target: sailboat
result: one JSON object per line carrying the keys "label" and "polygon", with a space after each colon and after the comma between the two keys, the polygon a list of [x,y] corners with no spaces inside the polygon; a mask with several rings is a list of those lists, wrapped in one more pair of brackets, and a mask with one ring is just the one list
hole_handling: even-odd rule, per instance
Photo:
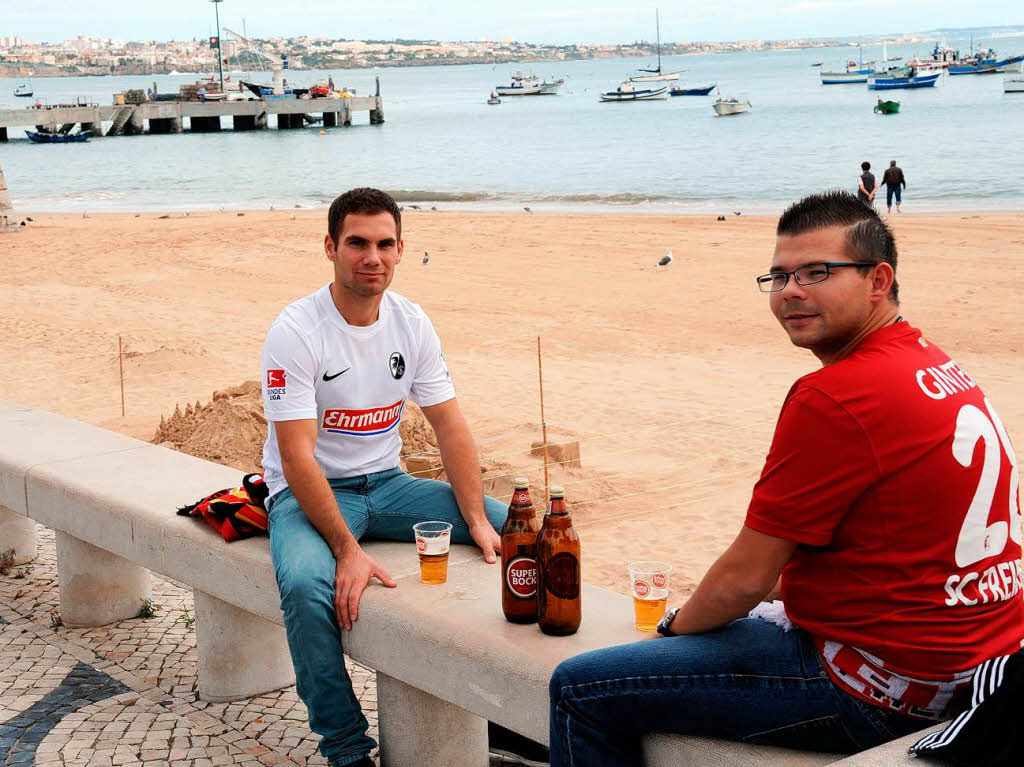
{"label": "sailboat", "polygon": [[680,71],[670,72],[663,72],[661,64],[660,31],[660,21],[658,9],[656,9],[657,48],[658,62],[657,68],[649,69],[639,68],[638,71],[646,74],[629,77],[631,82],[639,82],[678,81],[680,76]]}

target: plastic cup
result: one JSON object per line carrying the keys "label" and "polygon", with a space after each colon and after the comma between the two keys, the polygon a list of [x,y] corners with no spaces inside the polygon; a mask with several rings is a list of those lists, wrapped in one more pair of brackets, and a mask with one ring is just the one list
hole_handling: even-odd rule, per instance
{"label": "plastic cup", "polygon": [[420,522],[413,527],[420,565],[421,581],[427,584],[444,584],[447,579],[447,567],[451,536],[452,524],[444,522]]}
{"label": "plastic cup", "polygon": [[653,632],[666,611],[669,583],[669,578],[672,568],[668,563],[657,561],[637,561],[628,563],[630,587],[633,599],[635,626],[640,631]]}

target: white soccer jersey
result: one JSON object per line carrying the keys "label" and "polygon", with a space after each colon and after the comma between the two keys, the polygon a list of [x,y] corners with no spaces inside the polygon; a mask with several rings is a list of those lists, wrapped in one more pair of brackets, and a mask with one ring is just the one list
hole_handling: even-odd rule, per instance
{"label": "white soccer jersey", "polygon": [[276,421],[315,419],[319,428],[314,456],[328,480],[389,470],[399,465],[401,442],[398,426],[406,402],[410,397],[421,406],[432,406],[456,397],[442,353],[438,335],[421,307],[393,291],[385,291],[376,323],[366,327],[349,325],[335,307],[328,284],[313,294],[288,305],[269,328],[262,358],[262,389],[264,409],[268,423],[268,437],[263,454],[264,475],[271,496],[286,488],[274,425]]}

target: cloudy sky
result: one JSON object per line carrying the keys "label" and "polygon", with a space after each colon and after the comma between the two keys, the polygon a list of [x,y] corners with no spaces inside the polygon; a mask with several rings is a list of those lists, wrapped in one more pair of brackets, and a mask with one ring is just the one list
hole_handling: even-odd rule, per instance
{"label": "cloudy sky", "polygon": [[[273,0],[225,0],[220,5],[221,24],[240,31],[244,17],[249,33],[256,36],[317,34],[354,39],[428,38],[449,40],[487,38],[552,43],[593,42],[627,42],[654,37],[654,6],[637,8],[620,0],[518,0],[509,3],[490,0],[385,0],[373,4],[317,0],[291,4]],[[653,0],[660,5],[663,41],[801,38],[921,31],[939,28],[1024,24],[1024,9],[1018,0],[977,0],[973,2],[937,0],[713,0],[709,2]],[[173,3],[132,0],[47,0],[44,15],[34,3],[9,1],[0,20],[0,36],[15,34],[31,40],[52,42],[78,35],[132,39],[182,39],[207,36],[214,27],[214,10],[209,0],[179,0]]]}

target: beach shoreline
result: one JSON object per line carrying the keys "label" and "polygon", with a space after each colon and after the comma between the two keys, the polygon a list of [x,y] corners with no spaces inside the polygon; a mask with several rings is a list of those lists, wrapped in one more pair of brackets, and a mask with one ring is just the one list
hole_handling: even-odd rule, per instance
{"label": "beach shoreline", "polygon": [[[540,482],[541,462],[530,454],[530,441],[540,439],[536,338],[543,339],[546,416],[553,440],[579,439],[584,467],[555,470],[553,481],[564,481],[582,533],[586,580],[625,592],[627,559],[664,558],[676,567],[673,600],[688,592],[736,533],[769,444],[780,404],[794,379],[818,367],[810,353],[791,347],[752,279],[767,269],[774,242],[775,216],[648,215],[432,212],[407,210],[403,213],[405,256],[391,288],[424,306],[437,328],[466,415],[484,455]],[[331,273],[322,251],[326,210],[286,209],[271,211],[197,211],[163,218],[154,214],[42,214],[16,234],[1,236],[7,258],[0,284],[0,349],[9,361],[0,397],[150,440],[162,416],[259,375],[258,361],[266,329],[285,305],[329,282]],[[1024,210],[996,214],[961,211],[942,214],[901,213],[890,217],[897,239],[903,315],[967,369],[996,407],[1011,437],[1024,433],[1024,327],[1019,321],[1018,287],[1024,276]],[[126,417],[120,415],[118,335],[124,346]],[[669,248],[676,258],[666,269],[654,266]]]}

